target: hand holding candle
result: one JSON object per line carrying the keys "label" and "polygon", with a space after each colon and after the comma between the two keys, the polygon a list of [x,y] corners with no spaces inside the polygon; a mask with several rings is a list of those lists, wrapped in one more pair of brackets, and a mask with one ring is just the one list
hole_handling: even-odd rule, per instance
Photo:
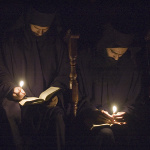
{"label": "hand holding candle", "polygon": [[[114,117],[114,124],[119,124],[119,125],[126,124],[126,122],[124,122],[124,114],[125,114],[125,112],[117,112],[117,107],[116,106],[113,106],[113,117]],[[117,113],[116,112],[117,112]]]}
{"label": "hand holding candle", "polygon": [[19,87],[15,87],[13,91],[13,99],[15,100],[19,100],[23,99],[26,94],[24,90],[22,88],[24,84],[24,81],[20,81],[19,84],[20,86]]}

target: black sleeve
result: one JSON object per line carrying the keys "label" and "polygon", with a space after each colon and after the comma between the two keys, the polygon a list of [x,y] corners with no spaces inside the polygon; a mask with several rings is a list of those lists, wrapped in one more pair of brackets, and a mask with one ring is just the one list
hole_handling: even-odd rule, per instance
{"label": "black sleeve", "polygon": [[9,96],[8,95],[12,90],[15,86],[15,83],[14,85],[13,80],[10,74],[9,73],[9,72],[5,64],[5,60],[6,58],[3,52],[4,50],[5,52],[4,46],[4,42],[2,47],[1,45],[0,52],[0,96],[1,98],[5,97]]}
{"label": "black sleeve", "polygon": [[133,73],[132,80],[132,82],[131,82],[129,91],[127,99],[127,101],[124,106],[122,111],[124,111],[128,113],[129,114],[133,112],[136,106],[137,104],[138,106],[139,101],[141,101],[140,97],[139,96],[141,92],[141,73],[136,71]]}
{"label": "black sleeve", "polygon": [[60,53],[59,58],[58,72],[57,75],[54,80],[52,84],[52,86],[60,87],[64,89],[68,89],[69,87],[69,82],[70,66],[69,57],[68,50],[66,46],[63,41],[59,40],[58,40],[56,45],[59,55]]}

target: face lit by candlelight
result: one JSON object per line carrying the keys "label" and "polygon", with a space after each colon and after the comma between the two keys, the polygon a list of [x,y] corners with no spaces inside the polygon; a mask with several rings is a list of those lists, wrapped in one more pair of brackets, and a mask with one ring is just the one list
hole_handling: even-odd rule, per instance
{"label": "face lit by candlelight", "polygon": [[36,25],[31,24],[30,26],[33,33],[37,36],[41,36],[48,31],[49,27],[44,27]]}
{"label": "face lit by candlelight", "polygon": [[127,50],[129,48],[123,48],[117,47],[119,48],[106,48],[107,53],[108,57],[112,58],[117,61],[118,61],[120,57],[122,57]]}
{"label": "face lit by candlelight", "polygon": [[113,113],[116,113],[117,109],[117,107],[115,106],[113,106]]}
{"label": "face lit by candlelight", "polygon": [[23,87],[24,83],[24,81],[20,81],[19,85],[21,86],[19,87]]}

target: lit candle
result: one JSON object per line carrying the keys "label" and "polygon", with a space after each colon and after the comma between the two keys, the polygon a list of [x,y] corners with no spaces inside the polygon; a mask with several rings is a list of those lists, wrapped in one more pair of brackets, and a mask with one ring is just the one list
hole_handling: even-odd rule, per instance
{"label": "lit candle", "polygon": [[117,110],[117,107],[115,106],[113,106],[113,114],[115,114]]}
{"label": "lit candle", "polygon": [[23,87],[24,83],[24,81],[20,81],[20,84],[19,82],[21,89]]}

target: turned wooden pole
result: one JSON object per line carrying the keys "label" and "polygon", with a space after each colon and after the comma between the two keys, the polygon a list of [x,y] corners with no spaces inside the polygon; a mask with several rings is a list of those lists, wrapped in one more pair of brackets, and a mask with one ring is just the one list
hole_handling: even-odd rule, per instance
{"label": "turned wooden pole", "polygon": [[72,95],[72,106],[73,114],[75,117],[77,112],[78,96],[78,87],[77,76],[76,67],[77,51],[77,41],[79,38],[79,36],[77,35],[71,35],[70,34],[68,43],[69,55],[71,69],[70,76],[70,87]]}

